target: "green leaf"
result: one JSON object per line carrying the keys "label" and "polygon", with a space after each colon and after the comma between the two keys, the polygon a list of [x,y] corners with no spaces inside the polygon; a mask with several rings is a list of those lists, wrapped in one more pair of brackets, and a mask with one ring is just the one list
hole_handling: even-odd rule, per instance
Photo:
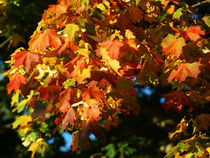
{"label": "green leaf", "polygon": [[185,143],[181,142],[180,141],[177,145],[181,152],[183,152],[185,148]]}
{"label": "green leaf", "polygon": [[173,17],[177,19],[180,19],[181,15],[183,14],[182,11],[184,9],[180,8],[178,9],[174,12]]}
{"label": "green leaf", "polygon": [[210,27],[210,14],[207,14],[207,15],[203,17],[203,19],[207,26]]}
{"label": "green leaf", "polygon": [[74,86],[75,84],[75,79],[74,78],[66,80],[63,84],[64,86],[64,88],[68,88],[70,86]]}
{"label": "green leaf", "polygon": [[64,30],[64,34],[68,34],[69,39],[72,40],[75,38],[75,35],[78,30],[79,32],[79,26],[75,24],[67,24],[65,29]]}
{"label": "green leaf", "polygon": [[105,9],[105,6],[101,3],[96,7],[103,11],[105,11],[106,7]]}
{"label": "green leaf", "polygon": [[106,154],[109,158],[114,158],[116,154],[116,152],[114,144],[109,144],[103,148],[102,147],[102,151],[107,151]]}
{"label": "green leaf", "polygon": [[40,131],[44,133],[48,130],[48,127],[47,129],[48,125],[46,122],[42,122],[41,124]]}
{"label": "green leaf", "polygon": [[163,13],[165,14],[162,14],[157,17],[157,21],[161,22],[166,19],[166,18],[168,14],[167,13]]}
{"label": "green leaf", "polygon": [[25,147],[29,146],[32,142],[36,142],[34,141],[38,138],[38,134],[36,132],[32,132],[25,137],[23,137],[24,142],[22,143]]}

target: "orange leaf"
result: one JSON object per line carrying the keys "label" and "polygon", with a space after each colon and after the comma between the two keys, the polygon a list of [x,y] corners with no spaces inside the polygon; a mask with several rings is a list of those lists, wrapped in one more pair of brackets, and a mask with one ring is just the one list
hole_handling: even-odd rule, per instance
{"label": "orange leaf", "polygon": [[13,89],[16,93],[17,88],[18,90],[21,84],[25,84],[26,83],[26,79],[22,74],[18,73],[14,76],[14,78],[10,80],[10,81],[7,85],[7,93],[10,94]]}
{"label": "orange leaf", "polygon": [[79,131],[76,131],[72,133],[72,139],[71,148],[73,152],[77,150],[79,142]]}
{"label": "orange leaf", "polygon": [[172,91],[168,93],[162,96],[165,97],[165,101],[163,105],[163,106],[166,111],[172,109],[177,110],[175,111],[180,112],[183,107],[183,106],[187,106],[191,107],[192,105],[192,103],[188,98],[184,92],[180,91]]}
{"label": "orange leaf", "polygon": [[182,37],[178,38],[176,37],[178,36],[170,34],[162,41],[161,46],[163,47],[162,52],[163,50],[164,55],[174,55],[177,59],[182,53],[182,49],[185,45],[184,37],[183,39]]}
{"label": "orange leaf", "polygon": [[39,34],[33,38],[32,38],[30,42],[29,41],[30,50],[36,51],[37,50],[43,51],[47,48],[51,46],[52,47],[56,49],[58,49],[61,45],[62,44],[60,39],[59,36],[55,30],[51,29],[47,29],[45,30],[40,34]]}
{"label": "orange leaf", "polygon": [[168,78],[168,82],[170,82],[174,79],[172,78],[175,78],[180,82],[184,81],[187,77],[192,77],[197,78],[197,76],[198,76],[200,72],[199,67],[201,64],[199,62],[196,62],[192,63],[187,63],[181,64],[179,65],[177,70],[173,70],[169,77]]}
{"label": "orange leaf", "polygon": [[82,116],[84,119],[97,120],[99,119],[99,116],[101,113],[98,107],[99,102],[98,102],[94,99],[90,99],[87,101],[87,105],[88,103],[89,107],[83,107],[82,112]]}
{"label": "orange leaf", "polygon": [[123,42],[119,40],[113,40],[115,41],[109,40],[101,43],[101,47],[103,47],[108,51],[109,55],[111,58],[119,60],[121,58],[120,53],[120,49],[123,45]]}
{"label": "orange leaf", "polygon": [[44,87],[39,89],[38,92],[40,93],[40,97],[44,100],[43,101],[47,99],[57,100],[59,96],[59,94],[61,90],[61,86],[52,86],[48,87]]}
{"label": "orange leaf", "polygon": [[201,26],[193,26],[189,27],[186,31],[186,33],[190,39],[190,40],[195,41],[200,38],[200,35],[205,35],[205,32],[201,30]]}
{"label": "orange leaf", "polygon": [[167,10],[168,15],[169,14],[173,14],[175,10],[175,5],[170,5],[168,9]]}
{"label": "orange leaf", "polygon": [[31,51],[26,52],[28,51],[22,51],[15,53],[15,55],[13,55],[13,56],[15,60],[14,65],[17,67],[21,65],[23,65],[24,66],[26,71],[29,71],[31,67],[31,64],[37,62],[39,62],[39,54],[30,52]]}

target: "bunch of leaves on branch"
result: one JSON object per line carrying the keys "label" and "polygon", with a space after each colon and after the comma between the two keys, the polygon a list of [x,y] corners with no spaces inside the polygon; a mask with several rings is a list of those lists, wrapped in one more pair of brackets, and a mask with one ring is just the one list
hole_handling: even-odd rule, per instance
{"label": "bunch of leaves on branch", "polygon": [[[118,126],[119,114],[128,114],[132,113],[136,115],[139,113],[139,106],[136,99],[137,95],[133,85],[136,81],[142,86],[155,86],[170,87],[167,94],[161,94],[165,97],[164,110],[175,110],[184,116],[174,133],[168,134],[172,141],[179,142],[177,147],[167,157],[204,156],[208,157],[210,152],[207,132],[210,126],[209,122],[210,118],[208,103],[209,103],[210,84],[208,83],[210,66],[209,40],[205,37],[209,22],[207,18],[203,19],[195,19],[188,15],[196,12],[181,0],[132,0],[128,1],[116,0],[58,0],[57,5],[50,5],[43,15],[28,44],[28,48],[18,48],[11,56],[10,64],[12,68],[7,72],[10,81],[7,87],[8,94],[13,93],[11,104],[17,112],[22,114],[13,124],[13,128],[17,128],[22,138],[24,146],[28,146],[33,158],[36,152],[43,153],[47,148],[47,144],[44,138],[50,135],[47,131],[46,121],[54,117],[54,133],[60,128],[64,131],[73,131],[73,140],[71,146],[72,151],[77,150],[78,146],[84,149],[88,148],[90,132],[99,137],[105,137],[101,127],[108,131],[113,126]],[[190,126],[194,127],[190,137],[186,138],[185,133]],[[44,130],[35,130],[37,126],[45,126]]]}

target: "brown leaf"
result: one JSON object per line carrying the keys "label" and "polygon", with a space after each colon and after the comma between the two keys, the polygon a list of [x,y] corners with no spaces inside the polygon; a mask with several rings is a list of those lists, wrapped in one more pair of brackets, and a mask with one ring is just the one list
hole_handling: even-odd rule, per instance
{"label": "brown leaf", "polygon": [[163,105],[163,106],[166,111],[169,110],[173,109],[177,111],[178,112],[180,112],[184,106],[187,106],[192,107],[192,103],[188,98],[184,92],[180,91],[172,91],[168,93],[163,95],[164,98],[165,96],[165,101]]}
{"label": "brown leaf", "polygon": [[44,87],[39,89],[38,92],[40,93],[40,97],[44,100],[43,101],[47,99],[57,100],[59,96],[59,94],[61,90],[61,86],[51,86],[47,87]]}
{"label": "brown leaf", "polygon": [[203,130],[208,131],[208,130],[210,126],[210,114],[206,114],[202,113],[203,114],[198,115],[195,120],[196,120],[196,126],[199,130]]}

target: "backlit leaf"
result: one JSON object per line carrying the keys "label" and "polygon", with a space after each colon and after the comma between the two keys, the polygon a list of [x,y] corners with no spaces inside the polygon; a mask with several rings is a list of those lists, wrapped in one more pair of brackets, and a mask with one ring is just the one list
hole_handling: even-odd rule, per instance
{"label": "backlit leaf", "polygon": [[163,40],[161,44],[162,48],[163,46],[162,52],[163,50],[164,55],[174,55],[177,59],[182,53],[182,49],[184,45],[185,47],[185,42],[184,38],[181,37],[179,38],[178,39],[176,35],[168,34],[168,36],[164,39]]}
{"label": "backlit leaf", "polygon": [[201,30],[201,26],[193,26],[189,27],[186,31],[187,36],[191,39],[189,40],[195,41],[199,39],[200,37],[200,35],[205,35],[205,32]]}
{"label": "backlit leaf", "polygon": [[195,63],[184,63],[179,65],[177,69],[178,70],[173,70],[168,78],[168,82],[171,82],[174,78],[178,80],[180,82],[184,81],[187,77],[192,77],[197,78],[197,77],[201,71],[199,70],[199,66],[202,65],[198,62],[193,62]]}
{"label": "backlit leaf", "polygon": [[29,71],[31,67],[31,64],[34,63],[39,62],[39,54],[30,52],[31,51],[20,51],[16,53],[13,56],[13,57],[15,60],[14,65],[17,67],[21,65],[23,65],[26,71]]}
{"label": "backlit leaf", "polygon": [[7,93],[10,94],[13,89],[15,92],[19,89],[19,88],[21,84],[25,84],[26,83],[26,79],[22,74],[18,73],[10,80],[10,81],[7,85]]}
{"label": "backlit leaf", "polygon": [[124,45],[122,41],[118,40],[113,40],[115,41],[109,40],[107,41],[106,41],[102,43],[101,42],[101,47],[105,48],[108,52],[110,57],[114,59],[119,60],[121,58],[120,49],[123,45]]}
{"label": "backlit leaf", "polygon": [[60,39],[56,31],[52,29],[47,29],[45,30],[39,34],[38,34],[34,37],[33,37],[29,43],[30,46],[30,50],[34,51],[39,50],[39,51],[43,51],[47,48],[50,47],[54,47],[52,48],[58,49],[61,45],[62,44]]}

